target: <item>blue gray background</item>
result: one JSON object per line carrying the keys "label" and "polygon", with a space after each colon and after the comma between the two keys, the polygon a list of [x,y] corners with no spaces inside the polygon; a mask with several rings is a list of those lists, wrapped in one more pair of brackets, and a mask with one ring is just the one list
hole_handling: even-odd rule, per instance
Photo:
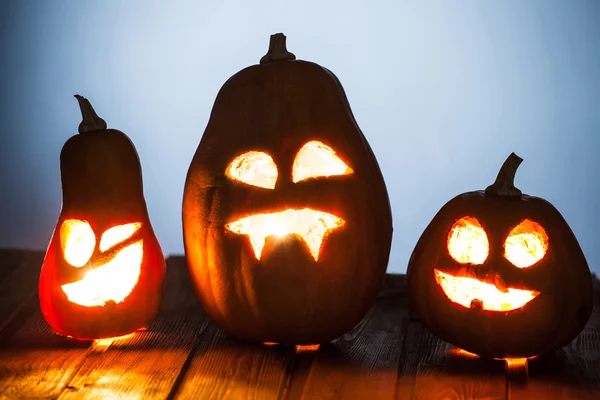
{"label": "blue gray background", "polygon": [[417,239],[440,207],[460,192],[484,188],[493,181],[502,162],[513,151],[524,158],[515,183],[526,193],[549,199],[561,212],[578,238],[592,270],[600,274],[600,140],[600,1],[507,0],[499,1],[302,1],[292,6],[280,1],[68,1],[0,0],[0,246],[46,249],[62,204],[58,156],[65,141],[76,132],[81,117],[73,93],[86,95],[109,126],[125,131],[135,143],[142,162],[146,199],[154,228],[165,253],[182,253],[181,204],[185,173],[205,128],[217,91],[230,76],[246,66],[257,63],[267,48],[270,33],[285,32],[289,48],[298,58],[316,62],[332,70],[343,83],[358,122],[376,153],[388,186],[393,209],[395,231],[389,271],[403,272]]}

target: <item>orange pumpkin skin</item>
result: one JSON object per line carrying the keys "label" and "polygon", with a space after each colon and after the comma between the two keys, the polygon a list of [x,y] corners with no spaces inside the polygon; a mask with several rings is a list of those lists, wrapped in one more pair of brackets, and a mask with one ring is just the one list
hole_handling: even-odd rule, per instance
{"label": "orange pumpkin skin", "polygon": [[[106,124],[96,115],[86,99],[78,97],[84,117],[79,134],[72,137],[65,143],[60,156],[63,202],[62,209],[42,266],[39,284],[39,297],[42,314],[51,327],[62,335],[82,340],[116,337],[131,333],[141,328],[149,327],[158,312],[162,291],[162,284],[166,270],[164,257],[150,223],[143,194],[141,169],[137,153],[129,138],[120,131],[106,128]],[[117,255],[119,250],[141,239],[143,252],[139,277],[132,291],[121,302],[109,301],[102,306],[84,306],[70,301],[62,288],[63,285],[80,281],[96,266],[100,267],[110,254]],[[66,220],[86,220],[96,236],[94,251],[89,260],[90,266],[75,268],[65,260],[60,231],[61,227]],[[130,223],[141,223],[141,227],[130,237],[103,253],[99,249],[100,236],[109,228]]]}
{"label": "orange pumpkin skin", "polygon": [[[503,167],[495,184],[483,190],[464,193],[452,199],[438,212],[419,239],[410,259],[407,272],[408,289],[411,308],[426,327],[438,337],[458,347],[485,358],[528,358],[565,346],[577,336],[585,326],[591,314],[593,303],[592,277],[583,253],[570,227],[555,207],[544,199],[523,194],[513,186],[514,173],[522,160],[513,153]],[[482,310],[476,303],[469,308],[452,302],[434,277],[436,269],[457,277],[467,277],[502,288],[518,289],[539,292],[537,296],[520,308],[509,311]],[[476,218],[487,235],[489,242],[489,255],[481,265],[461,264],[451,257],[448,250],[448,236],[454,223],[466,216]],[[504,256],[505,241],[512,229],[526,219],[539,223],[547,233],[548,247],[544,257],[529,267],[520,269]]]}
{"label": "orange pumpkin skin", "polygon": [[[341,85],[331,72],[316,64],[298,60],[281,45],[278,51],[272,44],[285,36],[273,35],[271,49],[259,64],[242,70],[227,81],[217,96],[209,122],[188,171],[183,200],[183,228],[185,253],[194,290],[209,318],[221,329],[233,336],[246,341],[291,344],[326,343],[350,330],[370,309],[381,286],[387,265],[392,237],[391,211],[385,184],[374,155],[354,119]],[[300,236],[267,237],[259,260],[247,236],[232,233],[224,227],[233,220],[257,214],[304,208],[318,210],[341,217],[346,223],[324,237],[317,260],[311,257],[306,243]],[[314,178],[294,183],[291,178],[294,159],[304,144],[315,139],[331,147],[353,170],[353,174]],[[239,155],[251,150],[265,152],[271,156],[278,169],[278,177],[274,189],[251,186],[229,179],[224,172],[231,161]]]}

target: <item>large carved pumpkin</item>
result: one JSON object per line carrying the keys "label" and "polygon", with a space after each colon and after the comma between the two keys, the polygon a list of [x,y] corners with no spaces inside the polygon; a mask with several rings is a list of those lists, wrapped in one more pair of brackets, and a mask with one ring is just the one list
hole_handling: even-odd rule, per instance
{"label": "large carved pumpkin", "polygon": [[592,277],[583,253],[571,229],[558,211],[546,200],[524,194],[514,186],[514,176],[522,159],[513,153],[504,164],[495,183],[485,190],[461,194],[448,202],[433,219],[417,243],[409,263],[407,275],[411,307],[421,319],[424,325],[440,338],[472,353],[488,358],[527,358],[564,346],[574,339],[584,327],[592,311],[593,300]]}
{"label": "large carved pumpkin", "polygon": [[219,328],[242,340],[290,344],[325,343],[348,331],[364,316],[373,303],[386,270],[392,235],[391,211],[383,178],[373,153],[355,121],[340,83],[330,71],[314,63],[298,60],[285,49],[285,35],[272,35],[269,51],[259,65],[250,66],[231,77],[218,93],[209,122],[188,171],[183,202],[183,227],[185,252],[194,289],[207,314]]}
{"label": "large carved pumpkin", "polygon": [[64,144],[60,157],[63,204],[56,228],[49,245],[40,275],[39,294],[42,313],[51,327],[60,334],[78,339],[98,339],[124,335],[149,326],[157,313],[161,298],[162,284],[165,273],[165,260],[150,223],[143,194],[141,169],[137,153],[129,138],[119,130],[107,129],[105,121],[98,117],[87,99],[77,96],[84,119],[79,127],[79,134],[72,137]]}

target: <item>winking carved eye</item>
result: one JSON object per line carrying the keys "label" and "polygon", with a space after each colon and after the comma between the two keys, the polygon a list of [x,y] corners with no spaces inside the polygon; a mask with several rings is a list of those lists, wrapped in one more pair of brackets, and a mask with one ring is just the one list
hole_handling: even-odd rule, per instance
{"label": "winking carved eye", "polygon": [[110,301],[121,303],[132,291],[136,285],[140,276],[143,253],[143,240],[136,241],[119,250],[116,246],[129,238],[141,227],[142,223],[132,223],[113,227],[105,231],[100,240],[99,250],[103,252],[115,247],[116,253],[108,262],[96,264],[95,260],[91,260],[94,248],[95,236],[88,222],[76,220],[66,220],[61,227],[61,240],[64,234],[64,258],[71,264],[76,261],[78,267],[90,267],[89,271],[82,280],[60,286],[70,302],[87,307],[103,306]]}

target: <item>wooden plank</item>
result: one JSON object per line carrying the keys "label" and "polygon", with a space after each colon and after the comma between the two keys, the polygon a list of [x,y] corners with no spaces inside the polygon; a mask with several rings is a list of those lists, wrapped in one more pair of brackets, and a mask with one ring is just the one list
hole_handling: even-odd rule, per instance
{"label": "wooden plank", "polygon": [[[32,251],[16,249],[0,249],[0,344],[18,328],[13,325],[10,332],[5,332],[8,328],[22,313],[24,308],[33,298],[37,291],[37,285],[42,262],[45,254],[43,251]],[[25,312],[30,315],[35,309],[29,309]],[[23,323],[25,318],[22,318],[21,323]]]}
{"label": "wooden plank", "polygon": [[[387,276],[384,286],[374,305],[365,318],[350,332],[330,344],[319,349],[300,398],[305,399],[335,399],[339,398],[364,399],[395,399],[397,369],[403,342],[403,337],[408,321],[406,302],[406,285],[405,276]],[[295,392],[291,390],[289,398],[297,398]]]}
{"label": "wooden plank", "polygon": [[137,332],[132,336],[116,340],[104,352],[95,352],[89,357],[58,399],[117,399],[121,398],[132,399],[167,398],[179,376],[192,350],[196,346],[198,336],[207,328],[208,324],[190,285],[184,257],[172,257],[167,260],[167,273],[165,281],[163,300],[158,318],[148,331]]}
{"label": "wooden plank", "polygon": [[16,399],[29,398],[56,398],[82,364],[92,349],[91,342],[80,342],[60,336],[52,332],[38,310],[0,349],[0,398]]}
{"label": "wooden plank", "polygon": [[200,340],[200,345],[194,353],[187,371],[178,389],[174,394],[175,399],[276,399],[281,398],[293,367],[295,350],[294,346],[271,346],[259,344],[249,344],[241,342],[227,336],[211,324],[209,328]]}
{"label": "wooden plank", "polygon": [[423,400],[428,399],[490,399],[506,399],[506,382],[503,361],[487,361],[480,358],[474,358],[459,354],[453,346],[440,340],[431,333],[419,322],[411,322],[408,328],[403,357],[403,361],[399,368],[399,378],[397,395],[399,399]]}
{"label": "wooden plank", "polygon": [[[39,304],[37,296],[37,286],[39,274],[45,252],[40,251],[12,250],[2,249],[0,253],[0,261],[4,266],[3,278],[0,282],[0,315],[7,315],[6,310],[12,310],[0,328],[0,398],[16,399],[25,398],[56,398],[83,362],[93,347],[91,342],[79,342],[65,338],[54,333],[44,320],[39,310]],[[24,258],[20,264],[13,264],[9,261],[5,264],[6,260],[14,260],[17,254]],[[9,267],[7,272],[6,265],[14,265]]]}
{"label": "wooden plank", "polygon": [[527,381],[523,383],[509,381],[508,391],[510,400],[542,399],[557,400],[580,399],[584,400],[600,399],[600,281],[595,280],[595,302],[593,311],[589,321],[582,333],[572,342],[560,351],[529,361],[529,375]]}

